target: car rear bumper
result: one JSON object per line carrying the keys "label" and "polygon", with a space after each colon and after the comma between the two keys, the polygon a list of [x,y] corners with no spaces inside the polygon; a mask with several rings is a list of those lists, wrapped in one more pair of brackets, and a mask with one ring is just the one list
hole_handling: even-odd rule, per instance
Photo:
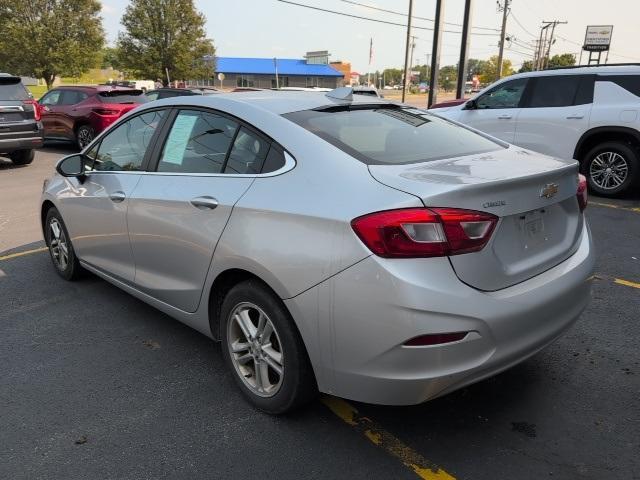
{"label": "car rear bumper", "polygon": [[[557,338],[573,324],[587,305],[590,297],[590,278],[595,262],[590,232],[585,222],[578,250],[567,260],[545,272],[524,282],[496,292],[482,292],[459,282],[446,258],[391,260],[371,256],[316,287],[317,292],[309,292],[287,301],[294,315],[307,313],[310,319],[317,315],[320,359],[312,359],[321,390],[350,399],[371,403],[399,405],[416,404],[442,395],[500,372],[532,356]],[[407,347],[402,344],[419,335],[461,331],[470,332],[463,340],[442,345],[422,347]]]}
{"label": "car rear bumper", "polygon": [[37,131],[33,131],[19,135],[17,134],[7,134],[7,137],[0,136],[0,153],[10,153],[18,150],[33,149],[42,147],[44,138],[42,127]]}

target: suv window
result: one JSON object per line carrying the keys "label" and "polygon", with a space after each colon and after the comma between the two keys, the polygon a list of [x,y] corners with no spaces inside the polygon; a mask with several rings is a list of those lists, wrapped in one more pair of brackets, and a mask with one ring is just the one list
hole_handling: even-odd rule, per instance
{"label": "suv window", "polygon": [[31,98],[28,92],[21,82],[21,77],[0,76],[0,100],[26,100]]}
{"label": "suv window", "polygon": [[131,103],[145,103],[149,101],[142,90],[112,90],[110,91],[99,91],[97,98],[103,103],[118,104]]}
{"label": "suv window", "polygon": [[51,90],[41,98],[38,103],[42,105],[58,105],[62,94],[62,90]]}
{"label": "suv window", "polygon": [[229,118],[219,115],[200,111],[182,110],[176,117],[163,149],[157,171],[162,172],[191,173],[222,173],[228,151],[238,128],[238,124]]}
{"label": "suv window", "polygon": [[481,96],[476,101],[477,109],[490,109],[513,108],[517,108],[519,105],[528,80],[526,77],[505,82],[495,87]]}
{"label": "suv window", "polygon": [[151,139],[166,112],[164,109],[145,113],[134,117],[117,126],[106,135],[100,143],[97,154],[93,163],[93,170],[100,171],[122,171],[141,170],[145,154]]}
{"label": "suv window", "polygon": [[548,76],[535,77],[533,80],[533,89],[528,107],[532,108],[549,107],[561,107],[575,105],[574,101],[576,97],[581,79],[580,75],[550,75]]}
{"label": "suv window", "polygon": [[242,126],[235,138],[234,143],[225,167],[224,173],[231,174],[259,174],[269,149],[269,143],[259,136],[251,132]]}
{"label": "suv window", "polygon": [[378,107],[369,106],[336,110],[332,108],[323,111],[309,110],[290,113],[284,116],[366,164],[403,164],[432,161],[444,158],[488,152],[500,149],[501,145],[464,127],[449,122],[425,111],[413,108],[401,108],[391,104],[383,104]]}
{"label": "suv window", "polygon": [[58,104],[59,105],[73,105],[79,103],[89,97],[85,92],[74,90],[68,90],[66,89],[61,91],[62,93],[62,97]]}
{"label": "suv window", "polygon": [[600,81],[610,81],[614,83],[628,91],[636,96],[640,97],[640,75],[600,75],[596,78]]}

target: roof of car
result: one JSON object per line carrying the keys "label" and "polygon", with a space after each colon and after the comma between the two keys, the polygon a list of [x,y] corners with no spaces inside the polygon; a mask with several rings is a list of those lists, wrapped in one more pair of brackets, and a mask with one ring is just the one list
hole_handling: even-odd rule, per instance
{"label": "roof of car", "polygon": [[331,106],[354,104],[388,104],[393,102],[368,95],[353,95],[353,100],[342,100],[329,97],[326,92],[261,90],[263,91],[244,91],[208,96],[190,96],[174,97],[155,101],[145,105],[151,106],[156,105],[172,105],[177,104],[184,105],[205,106],[216,108],[216,104],[220,102],[235,102],[244,104],[279,115],[292,112]]}
{"label": "roof of car", "polygon": [[591,66],[579,66],[564,68],[559,68],[519,73],[506,78],[512,78],[536,76],[565,75],[603,74],[640,74],[640,65],[595,65]]}

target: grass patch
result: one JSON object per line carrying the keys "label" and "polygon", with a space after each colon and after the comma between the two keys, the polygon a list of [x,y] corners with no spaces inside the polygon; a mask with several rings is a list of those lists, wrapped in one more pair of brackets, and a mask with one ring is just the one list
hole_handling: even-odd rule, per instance
{"label": "grass patch", "polygon": [[35,99],[38,99],[42,97],[47,91],[46,85],[36,85],[34,86],[27,86],[27,88],[31,93]]}

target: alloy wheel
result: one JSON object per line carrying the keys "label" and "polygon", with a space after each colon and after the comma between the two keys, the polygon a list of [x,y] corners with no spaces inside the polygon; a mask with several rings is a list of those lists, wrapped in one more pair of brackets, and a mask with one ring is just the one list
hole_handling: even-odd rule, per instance
{"label": "alloy wheel", "polygon": [[609,151],[600,153],[592,160],[589,169],[589,173],[592,181],[595,185],[604,190],[612,190],[621,186],[627,178],[628,174],[628,164],[626,160],[623,156],[615,152]]}
{"label": "alloy wheel", "polygon": [[93,140],[93,132],[91,128],[87,127],[81,127],[78,131],[77,135],[78,137],[78,143],[80,148],[83,149]]}
{"label": "alloy wheel", "polygon": [[231,359],[237,373],[252,393],[261,397],[272,397],[279,391],[282,385],[284,370],[284,357],[279,336],[274,325],[265,312],[255,304],[248,302],[244,302],[237,305],[232,311],[227,325],[228,331],[228,346]]}
{"label": "alloy wheel", "polygon": [[50,233],[49,248],[53,259],[56,265],[61,271],[65,271],[69,263],[69,250],[65,233],[58,219],[52,218],[49,224]]}

